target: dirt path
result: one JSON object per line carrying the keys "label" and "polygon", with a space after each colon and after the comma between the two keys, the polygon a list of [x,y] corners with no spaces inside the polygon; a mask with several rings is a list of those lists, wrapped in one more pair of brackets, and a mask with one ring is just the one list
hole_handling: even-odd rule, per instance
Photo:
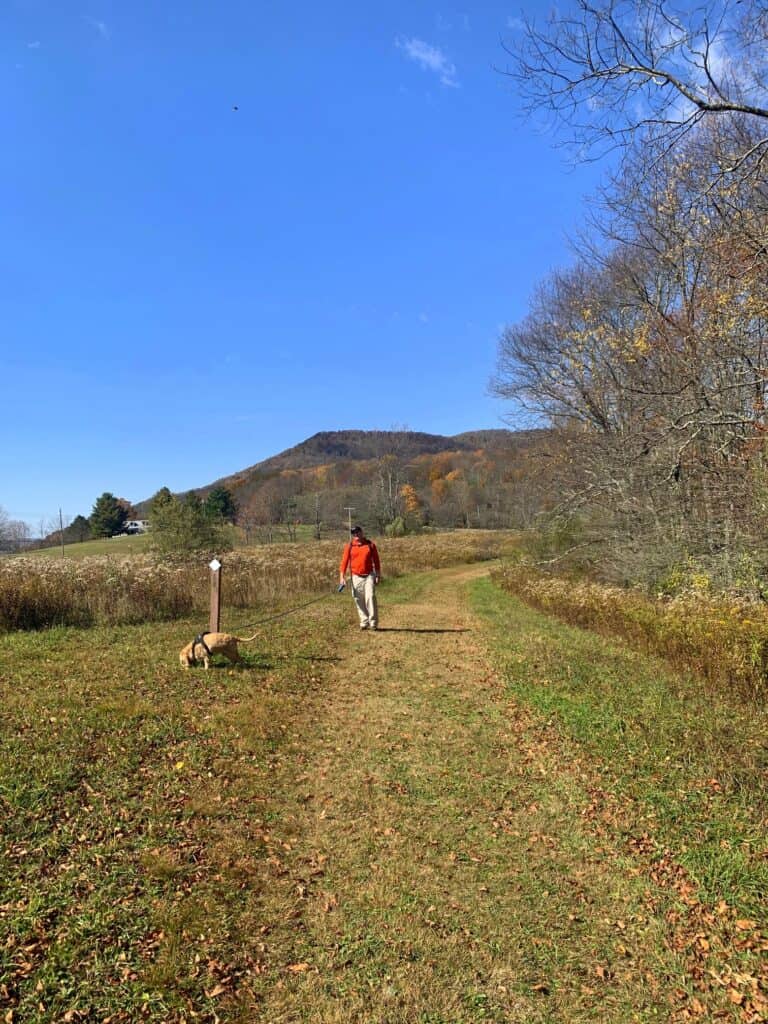
{"label": "dirt path", "polygon": [[482,627],[467,608],[466,585],[488,568],[472,567],[438,572],[415,599],[384,607],[378,634],[351,632],[331,673],[307,746],[301,777],[276,780],[276,831],[284,837],[272,888],[265,898],[265,970],[244,1018],[276,1022],[310,1021],[446,1024],[479,1021],[635,1021],[668,1019],[668,991],[686,984],[684,960],[662,942],[666,924],[656,898],[622,838],[604,827],[596,773],[509,698],[486,653]]}

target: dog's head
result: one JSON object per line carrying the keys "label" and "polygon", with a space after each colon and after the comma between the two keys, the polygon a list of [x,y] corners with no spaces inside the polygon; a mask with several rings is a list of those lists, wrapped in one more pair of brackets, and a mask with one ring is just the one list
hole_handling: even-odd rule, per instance
{"label": "dog's head", "polygon": [[191,668],[196,663],[193,654],[193,644],[189,643],[180,651],[179,658],[181,666],[185,668]]}

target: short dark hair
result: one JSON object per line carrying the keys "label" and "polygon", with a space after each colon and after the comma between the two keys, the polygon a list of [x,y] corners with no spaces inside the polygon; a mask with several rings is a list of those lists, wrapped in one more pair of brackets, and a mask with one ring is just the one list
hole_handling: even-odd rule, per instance
{"label": "short dark hair", "polygon": [[352,527],[351,526],[350,533],[354,535],[358,533],[362,534],[363,532],[362,527],[358,525],[356,525]]}

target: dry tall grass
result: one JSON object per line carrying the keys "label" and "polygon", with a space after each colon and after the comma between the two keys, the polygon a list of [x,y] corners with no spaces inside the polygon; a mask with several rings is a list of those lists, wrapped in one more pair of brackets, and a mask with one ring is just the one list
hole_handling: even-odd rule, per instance
{"label": "dry tall grass", "polygon": [[526,565],[504,565],[494,575],[504,588],[517,595],[531,605],[573,624],[607,634],[621,636],[642,649],[663,656],[679,667],[690,669],[715,684],[753,699],[764,696],[768,690],[768,613],[761,607],[707,595],[691,593],[666,600],[653,600],[637,592],[543,574]]}
{"label": "dry tall grass", "polygon": [[[8,559],[0,563],[0,630],[37,629],[60,625],[122,624],[164,620],[196,614],[207,615],[210,555],[195,555],[185,559],[139,555],[121,559],[99,556],[78,561],[34,558]],[[225,555],[222,577],[222,604],[235,608],[256,608],[276,606],[299,593],[310,595],[333,589],[342,546],[334,540],[310,544],[281,544],[241,550]],[[464,531],[384,540],[379,543],[385,577],[497,557],[510,535],[488,531]]]}

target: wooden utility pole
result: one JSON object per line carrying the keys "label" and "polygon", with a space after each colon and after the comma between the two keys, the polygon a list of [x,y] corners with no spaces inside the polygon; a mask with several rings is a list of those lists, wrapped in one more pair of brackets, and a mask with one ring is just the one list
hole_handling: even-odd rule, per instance
{"label": "wooden utility pole", "polygon": [[64,543],[63,522],[62,511],[60,507],[59,509],[60,534],[61,552],[62,558],[65,554],[64,549]]}
{"label": "wooden utility pole", "polygon": [[220,628],[220,609],[221,587],[221,570],[222,566],[218,559],[214,558],[209,564],[211,571],[210,594],[209,632],[219,632]]}
{"label": "wooden utility pole", "polygon": [[351,534],[352,522],[352,514],[355,510],[355,507],[344,507],[344,510],[348,512],[348,529]]}

